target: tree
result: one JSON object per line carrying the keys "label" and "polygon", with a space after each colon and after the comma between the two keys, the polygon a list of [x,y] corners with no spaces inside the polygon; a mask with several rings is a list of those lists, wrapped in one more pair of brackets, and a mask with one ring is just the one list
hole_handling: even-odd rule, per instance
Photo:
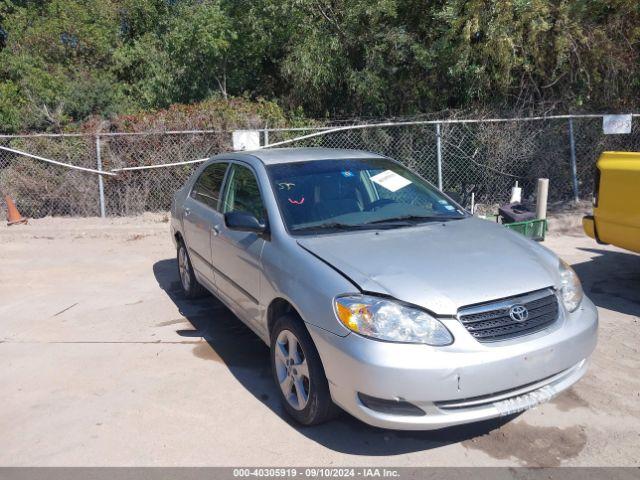
{"label": "tree", "polygon": [[402,2],[394,0],[288,0],[287,5],[290,10],[299,12],[296,17],[299,23],[292,35],[288,52],[282,63],[282,73],[289,82],[291,89],[289,96],[291,103],[301,102],[308,110],[329,115],[364,114],[385,115],[411,108],[407,103],[408,99],[413,100],[423,85],[414,81],[422,73],[416,57],[420,52],[420,47],[414,34],[407,29],[400,14],[399,6]]}
{"label": "tree", "polygon": [[290,112],[304,111],[309,116],[395,116],[453,108],[511,109],[608,110],[637,108],[640,91],[640,2],[634,0],[347,0],[0,0],[0,130],[61,129],[95,115],[107,117],[231,97],[276,100]]}
{"label": "tree", "polygon": [[117,24],[112,3],[99,0],[53,0],[48,2],[5,2],[3,10],[3,28],[6,32],[5,46],[0,53],[0,91],[9,92],[14,99],[8,107],[6,99],[0,106],[0,116],[4,118],[22,117],[20,128],[14,121],[2,126],[2,129],[59,127],[71,118],[80,118],[99,112],[106,114],[116,110],[120,92],[116,80],[108,69],[111,53],[117,42]]}
{"label": "tree", "polygon": [[177,11],[170,21],[164,43],[166,50],[176,69],[175,76],[180,94],[179,102],[187,103],[207,97],[217,90],[225,99],[228,95],[227,81],[228,77],[229,52],[232,44],[238,37],[232,26],[230,19],[222,9],[219,0],[180,2]]}
{"label": "tree", "polygon": [[[229,96],[230,54],[231,48],[237,37],[229,17],[223,10],[219,1],[215,0],[198,1],[194,0],[178,2],[174,5],[161,7],[155,2],[129,0],[124,20],[129,41],[115,51],[115,69],[120,80],[124,82],[129,96],[137,98],[142,108],[162,108],[174,103],[189,103],[202,100],[217,94],[225,98]],[[149,17],[156,18],[157,22],[145,22]]]}

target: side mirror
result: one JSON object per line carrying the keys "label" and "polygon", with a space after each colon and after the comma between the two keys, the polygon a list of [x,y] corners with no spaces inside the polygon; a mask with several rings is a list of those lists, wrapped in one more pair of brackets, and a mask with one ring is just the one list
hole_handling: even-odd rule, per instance
{"label": "side mirror", "polygon": [[253,215],[247,212],[236,211],[234,212],[229,212],[224,215],[226,225],[229,229],[248,232],[252,232],[260,235],[266,231],[266,225],[262,223]]}

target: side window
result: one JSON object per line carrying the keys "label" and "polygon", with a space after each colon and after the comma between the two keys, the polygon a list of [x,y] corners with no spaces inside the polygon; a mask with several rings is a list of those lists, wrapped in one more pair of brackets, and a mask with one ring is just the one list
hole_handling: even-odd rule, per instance
{"label": "side window", "polygon": [[226,163],[216,163],[206,168],[197,180],[192,190],[191,197],[205,204],[214,209],[218,210],[218,201],[220,197],[221,187],[228,164]]}
{"label": "side window", "polygon": [[237,211],[248,212],[255,216],[258,220],[265,221],[265,210],[256,178],[251,169],[237,164],[233,164],[230,169],[223,205],[223,213]]}

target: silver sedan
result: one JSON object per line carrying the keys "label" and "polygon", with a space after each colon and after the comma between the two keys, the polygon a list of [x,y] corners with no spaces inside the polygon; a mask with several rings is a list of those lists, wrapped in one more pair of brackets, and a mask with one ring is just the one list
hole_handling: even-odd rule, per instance
{"label": "silver sedan", "polygon": [[192,298],[207,292],[214,294],[270,347],[273,375],[285,409],[297,421],[308,426],[328,420],[341,408],[370,425],[398,429],[434,429],[513,414],[549,400],[581,378],[596,344],[598,319],[594,304],[584,295],[575,272],[546,248],[498,225],[474,217],[424,179],[392,159],[364,151],[306,148],[302,149],[271,149],[218,155],[203,164],[176,194],[172,206],[171,234],[176,246],[180,277],[185,296]]}

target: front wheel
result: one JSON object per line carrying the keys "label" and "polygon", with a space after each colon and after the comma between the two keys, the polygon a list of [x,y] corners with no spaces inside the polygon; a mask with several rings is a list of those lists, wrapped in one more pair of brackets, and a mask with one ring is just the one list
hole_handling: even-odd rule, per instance
{"label": "front wheel", "polygon": [[272,333],[271,348],[271,360],[274,378],[279,390],[281,401],[288,414],[298,422],[304,425],[314,425],[322,423],[335,416],[338,409],[331,399],[328,384],[320,358],[311,338],[301,321],[297,317],[287,314],[278,319]]}

